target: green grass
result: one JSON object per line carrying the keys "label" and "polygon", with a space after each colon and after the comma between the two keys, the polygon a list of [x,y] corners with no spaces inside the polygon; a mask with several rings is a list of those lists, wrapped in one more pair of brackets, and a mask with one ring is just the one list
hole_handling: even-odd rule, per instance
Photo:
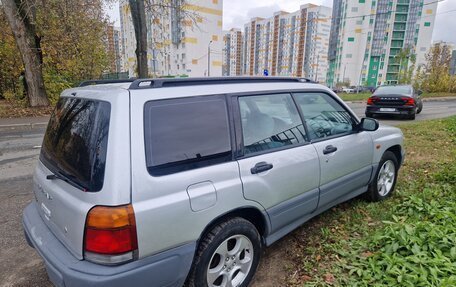
{"label": "green grass", "polygon": [[353,94],[339,93],[338,95],[342,100],[347,101],[361,101],[366,100],[373,94],[371,93],[363,93]]}
{"label": "green grass", "polygon": [[[372,95],[371,93],[348,94],[345,93],[341,93],[337,95],[345,101],[364,101]],[[423,93],[422,97],[425,98],[429,98],[448,97],[456,97],[456,93],[446,93],[442,92],[440,93]]]}
{"label": "green grass", "polygon": [[447,119],[422,122],[402,126],[407,152],[406,160],[401,170],[395,193],[388,200],[378,203],[369,203],[360,198],[338,206],[320,216],[293,233],[292,251],[290,253],[295,264],[289,269],[290,275],[286,279],[286,286],[456,286],[456,116]]}

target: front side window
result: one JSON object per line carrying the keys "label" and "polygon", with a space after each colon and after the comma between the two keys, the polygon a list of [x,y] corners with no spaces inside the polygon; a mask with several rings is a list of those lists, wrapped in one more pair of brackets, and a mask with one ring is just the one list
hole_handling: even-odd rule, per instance
{"label": "front side window", "polygon": [[274,95],[264,95],[239,97],[239,102],[242,124],[244,148],[244,153],[246,154],[279,148],[290,145],[304,143],[306,140],[306,134],[297,109],[290,94],[276,94]]}
{"label": "front side window", "polygon": [[333,136],[352,132],[355,122],[354,120],[344,107],[343,107],[329,95],[322,93],[296,93],[294,96],[298,105],[301,110],[306,123],[307,128],[310,140],[317,140]]}
{"label": "front side window", "polygon": [[196,98],[153,101],[145,103],[145,138],[146,160],[147,167],[150,174],[159,176],[202,167],[227,161],[231,159],[231,146],[228,116],[225,98],[216,96]]}

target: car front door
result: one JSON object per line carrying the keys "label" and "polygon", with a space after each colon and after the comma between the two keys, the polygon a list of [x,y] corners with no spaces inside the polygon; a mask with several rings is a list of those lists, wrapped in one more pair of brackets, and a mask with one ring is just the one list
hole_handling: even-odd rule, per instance
{"label": "car front door", "polygon": [[299,218],[314,211],[318,204],[318,189],[320,173],[319,160],[315,149],[309,142],[297,108],[290,93],[278,94],[243,96],[233,98],[233,102],[237,112],[237,135],[240,152],[238,160],[245,198],[260,203],[268,213],[271,223],[270,234],[278,231]]}
{"label": "car front door", "polygon": [[366,132],[356,132],[356,121],[352,114],[340,103],[332,96],[323,92],[313,92],[311,93],[297,93],[293,94],[297,104],[301,111],[304,118],[309,137],[319,156],[320,168],[320,196],[319,207],[323,208],[328,205],[332,205],[339,200],[354,193],[360,193],[366,190],[369,181],[373,170],[372,164],[373,150],[373,142],[371,136]]}

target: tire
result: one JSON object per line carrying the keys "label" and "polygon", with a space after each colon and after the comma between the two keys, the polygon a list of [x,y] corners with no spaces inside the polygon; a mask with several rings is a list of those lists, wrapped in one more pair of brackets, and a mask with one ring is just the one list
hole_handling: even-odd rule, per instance
{"label": "tire", "polygon": [[416,116],[416,113],[414,113],[409,115],[406,117],[408,120],[415,120]]}
{"label": "tire", "polygon": [[421,112],[423,108],[423,105],[422,102],[416,112],[416,114],[422,113]]}
{"label": "tire", "polygon": [[381,201],[389,197],[393,192],[396,184],[399,166],[398,160],[394,154],[390,151],[386,151],[383,155],[380,161],[374,178],[370,184],[367,192],[366,193],[366,197],[369,201],[376,202]]}
{"label": "tire", "polygon": [[369,118],[373,118],[374,117],[372,113],[367,113],[366,111],[365,116]]}
{"label": "tire", "polygon": [[[192,287],[223,286],[227,286],[227,280],[231,280],[231,286],[238,286],[247,287],[255,274],[260,258],[262,250],[260,235],[254,225],[250,222],[240,217],[236,217],[219,224],[204,236],[199,245],[189,274],[185,286]],[[213,276],[208,272],[214,269]]]}

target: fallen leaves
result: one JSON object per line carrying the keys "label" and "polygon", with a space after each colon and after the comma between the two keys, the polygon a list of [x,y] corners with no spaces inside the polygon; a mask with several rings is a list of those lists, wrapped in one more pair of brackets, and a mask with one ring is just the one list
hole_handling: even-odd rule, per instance
{"label": "fallen leaves", "polygon": [[334,275],[330,273],[327,273],[324,275],[324,279],[325,283],[332,285],[334,284],[335,280],[335,279]]}
{"label": "fallen leaves", "polygon": [[11,118],[30,117],[47,116],[51,114],[53,107],[38,107],[34,108],[17,105],[14,104],[5,100],[0,100],[0,118]]}

